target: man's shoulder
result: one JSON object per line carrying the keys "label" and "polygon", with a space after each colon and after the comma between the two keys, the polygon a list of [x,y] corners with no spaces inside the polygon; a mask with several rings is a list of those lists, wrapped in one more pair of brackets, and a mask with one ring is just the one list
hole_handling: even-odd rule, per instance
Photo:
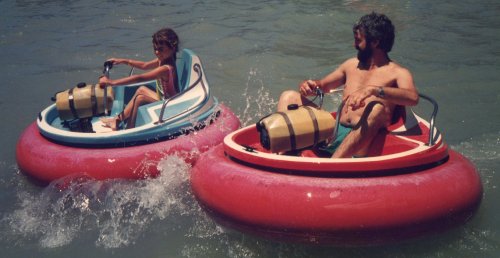
{"label": "man's shoulder", "polygon": [[399,74],[399,73],[403,73],[408,74],[406,73],[411,73],[408,68],[405,67],[396,62],[392,61],[391,61],[389,65],[390,65],[389,68],[390,70],[391,68],[392,72]]}
{"label": "man's shoulder", "polygon": [[407,87],[403,85],[399,85],[399,82],[411,82],[412,85],[413,83],[413,76],[410,70],[407,68],[393,61],[391,61],[384,74],[393,80],[398,82],[396,87]]}
{"label": "man's shoulder", "polygon": [[345,60],[343,64],[345,64],[357,66],[359,63],[359,61],[357,57],[352,57],[350,58],[346,60]]}
{"label": "man's shoulder", "polygon": [[353,69],[357,67],[358,67],[359,61],[355,56],[344,61],[341,65],[344,69],[344,70],[348,70]]}

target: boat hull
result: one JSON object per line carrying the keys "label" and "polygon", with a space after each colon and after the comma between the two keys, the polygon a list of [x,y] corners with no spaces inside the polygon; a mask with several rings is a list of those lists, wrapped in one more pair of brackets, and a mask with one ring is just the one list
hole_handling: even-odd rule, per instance
{"label": "boat hull", "polygon": [[189,163],[193,164],[199,154],[220,143],[227,134],[237,129],[240,125],[239,120],[231,110],[223,105],[219,104],[220,114],[211,124],[200,130],[173,139],[134,146],[106,148],[93,147],[75,147],[59,144],[49,140],[40,134],[36,123],[32,123],[21,135],[16,147],[16,157],[19,168],[23,172],[42,182],[50,182],[65,177],[82,177],[100,180],[117,178],[130,179],[139,179],[158,176],[159,172],[157,166],[159,161],[166,156],[175,154],[180,156]]}
{"label": "boat hull", "polygon": [[288,174],[286,170],[268,169],[240,162],[228,157],[225,153],[222,144],[201,155],[191,174],[191,183],[193,191],[199,201],[221,224],[271,239],[326,244],[349,245],[371,245],[396,241],[434,231],[441,230],[468,220],[478,208],[482,197],[482,184],[478,173],[472,164],[460,154],[450,150],[448,159],[432,167],[419,168],[401,174],[367,177],[347,176],[332,177],[306,176],[302,174]]}

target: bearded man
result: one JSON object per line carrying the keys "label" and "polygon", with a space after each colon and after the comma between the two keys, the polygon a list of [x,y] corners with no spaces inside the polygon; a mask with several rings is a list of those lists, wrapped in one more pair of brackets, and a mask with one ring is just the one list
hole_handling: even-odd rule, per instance
{"label": "bearded man", "polygon": [[307,80],[299,84],[299,91],[288,90],[282,93],[278,105],[278,111],[285,111],[289,104],[308,105],[313,105],[306,97],[314,95],[316,88],[321,88],[325,93],[344,85],[343,98],[344,105],[340,115],[340,123],[336,139],[323,149],[331,154],[333,158],[362,157],[367,155],[371,144],[380,129],[387,127],[391,121],[396,105],[411,106],[418,104],[419,96],[414,84],[412,75],[409,70],[391,60],[388,55],[392,48],[395,36],[395,30],[391,21],[386,15],[373,13],[364,16],[353,26],[354,46],[358,51],[357,57],[350,58],[343,63],[335,70],[320,80]]}

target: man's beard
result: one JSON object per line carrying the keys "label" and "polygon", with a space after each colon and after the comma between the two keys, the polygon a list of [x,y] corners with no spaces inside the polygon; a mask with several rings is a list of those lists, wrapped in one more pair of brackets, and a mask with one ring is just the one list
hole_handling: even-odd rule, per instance
{"label": "man's beard", "polygon": [[357,47],[358,51],[357,57],[358,59],[361,63],[366,63],[372,56],[373,52],[371,48],[367,47],[363,50],[362,50],[358,48]]}

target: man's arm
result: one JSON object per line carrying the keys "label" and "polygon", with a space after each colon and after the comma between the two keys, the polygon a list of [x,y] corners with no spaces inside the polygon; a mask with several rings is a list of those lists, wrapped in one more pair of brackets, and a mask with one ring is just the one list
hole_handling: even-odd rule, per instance
{"label": "man's arm", "polygon": [[398,105],[413,106],[417,105],[419,100],[419,96],[413,81],[413,77],[409,70],[401,67],[396,80],[397,87],[391,88],[384,87],[384,92],[388,99],[392,102]]}
{"label": "man's arm", "polygon": [[327,93],[345,84],[346,80],[346,68],[345,68],[351,60],[347,60],[331,73],[329,74],[319,81],[322,89],[325,93]]}
{"label": "man's arm", "polygon": [[417,105],[419,100],[419,96],[413,81],[413,78],[411,74],[406,68],[399,67],[396,73],[396,82],[395,80],[396,87],[383,87],[371,85],[364,87],[357,91],[345,96],[344,97],[345,104],[354,110],[365,106],[365,99],[371,96],[375,96],[386,100],[396,105],[411,106]]}
{"label": "man's arm", "polygon": [[299,91],[302,95],[307,96],[315,93],[314,89],[319,87],[321,89],[326,93],[327,93],[336,88],[340,86],[345,84],[346,79],[345,72],[345,68],[346,64],[349,60],[342,64],[336,69],[332,72],[320,80],[307,80],[301,83],[299,87]]}

